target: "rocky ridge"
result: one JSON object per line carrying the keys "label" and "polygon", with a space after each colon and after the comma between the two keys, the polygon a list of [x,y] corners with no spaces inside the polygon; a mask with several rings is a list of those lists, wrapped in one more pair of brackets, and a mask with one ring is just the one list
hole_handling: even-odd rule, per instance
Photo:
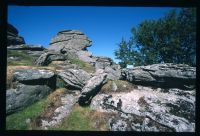
{"label": "rocky ridge", "polygon": [[[56,108],[51,118],[47,119],[44,118],[40,119],[40,127],[47,129],[60,123],[64,118],[70,114],[71,109],[76,102],[81,106],[85,105],[90,106],[91,109],[101,112],[115,113],[116,115],[111,118],[107,121],[110,130],[115,131],[160,131],[191,132],[195,132],[195,100],[196,88],[195,84],[196,80],[196,68],[181,64],[174,64],[170,63],[149,65],[123,69],[110,58],[101,56],[94,56],[86,49],[91,46],[92,42],[84,33],[78,30],[65,30],[57,33],[55,37],[51,39],[50,45],[48,49],[44,49],[43,47],[29,46],[22,43],[18,45],[9,45],[7,50],[18,51],[27,51],[30,55],[35,56],[36,60],[35,63],[37,67],[44,66],[48,67],[53,63],[60,69],[48,70],[43,68],[23,70],[14,70],[12,77],[12,86],[6,91],[6,112],[8,115],[25,108],[26,107],[50,94],[55,89],[60,87],[59,83],[70,92],[61,97],[61,105]],[[69,64],[70,59],[75,57],[87,63],[88,63],[95,68],[96,72],[87,72],[79,67]],[[135,86],[121,92],[117,91],[120,88],[126,88],[126,84],[123,85],[117,84],[117,81],[122,83],[127,82]],[[107,81],[112,81],[112,88],[103,93],[102,88],[110,82]],[[18,33],[16,29],[12,28],[10,31],[15,34]]]}

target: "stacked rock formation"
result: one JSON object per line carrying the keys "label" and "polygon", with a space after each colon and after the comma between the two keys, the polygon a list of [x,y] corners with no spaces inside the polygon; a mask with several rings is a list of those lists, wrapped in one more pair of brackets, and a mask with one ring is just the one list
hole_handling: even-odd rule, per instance
{"label": "stacked rock formation", "polygon": [[58,32],[58,33],[55,37],[51,39],[50,45],[48,49],[51,50],[65,54],[69,55],[71,57],[77,57],[81,60],[91,63],[95,62],[94,61],[91,57],[92,55],[91,53],[87,51],[87,47],[90,47],[92,43],[92,42],[85,34],[78,30],[65,30]]}
{"label": "stacked rock formation", "polygon": [[14,45],[26,44],[25,43],[24,38],[18,35],[18,31],[13,25],[9,24],[7,26],[7,46]]}

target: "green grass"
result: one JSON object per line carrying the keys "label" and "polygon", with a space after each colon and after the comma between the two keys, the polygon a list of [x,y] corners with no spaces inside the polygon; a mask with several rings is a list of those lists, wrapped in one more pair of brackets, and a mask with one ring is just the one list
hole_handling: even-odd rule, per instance
{"label": "green grass", "polygon": [[28,118],[32,120],[36,120],[34,119],[39,116],[43,111],[44,109],[48,104],[48,100],[47,98],[43,98],[43,99],[22,110],[23,111],[19,111],[10,115],[6,117],[6,129],[9,130],[26,130],[28,129],[28,125],[26,123],[26,119],[28,119]]}
{"label": "green grass", "polygon": [[73,60],[71,57],[70,62],[72,64],[76,64],[77,65],[84,70],[89,73],[91,73],[95,72],[95,67],[94,67],[90,64],[81,60],[73,58]]}
{"label": "green grass", "polygon": [[8,50],[7,52],[7,56],[10,57],[19,57],[22,59],[19,61],[12,61],[7,63],[8,66],[31,66],[35,63],[32,61],[34,61],[32,57],[27,53],[24,51],[19,52],[19,51],[12,50]]}
{"label": "green grass", "polygon": [[[50,130],[68,130],[85,131],[95,131],[104,130],[108,130],[107,121],[106,117],[103,113],[97,112],[96,112],[92,110],[88,107],[82,107],[75,105],[77,106],[74,106],[68,117],[65,118],[62,122],[62,123],[53,128],[50,128]],[[96,126],[95,124],[96,121]]]}

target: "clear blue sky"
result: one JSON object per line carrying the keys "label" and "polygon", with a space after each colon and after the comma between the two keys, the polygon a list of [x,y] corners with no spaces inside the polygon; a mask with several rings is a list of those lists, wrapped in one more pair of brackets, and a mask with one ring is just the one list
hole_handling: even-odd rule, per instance
{"label": "clear blue sky", "polygon": [[58,31],[66,29],[76,29],[80,30],[86,34],[93,42],[92,46],[87,49],[96,56],[106,56],[110,57],[117,62],[114,55],[114,51],[118,48],[118,44],[122,38],[128,39],[131,35],[130,29],[134,26],[136,26],[143,21],[147,19],[156,19],[163,16],[167,12],[173,8],[165,7],[108,7],[93,7],[63,6],[8,6],[8,22],[15,26],[18,30],[20,35],[24,37],[26,44],[40,44],[44,46],[44,47],[48,47],[50,41],[52,37],[56,35]]}

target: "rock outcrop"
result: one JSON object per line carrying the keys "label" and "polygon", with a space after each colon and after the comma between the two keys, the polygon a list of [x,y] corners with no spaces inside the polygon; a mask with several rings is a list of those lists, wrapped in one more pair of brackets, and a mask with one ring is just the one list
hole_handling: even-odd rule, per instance
{"label": "rock outcrop", "polygon": [[18,31],[13,25],[9,24],[7,26],[7,46],[14,45],[26,44],[25,43],[24,38],[18,35]]}
{"label": "rock outcrop", "polygon": [[102,73],[99,74],[94,76],[90,79],[88,80],[86,84],[83,88],[81,92],[81,94],[78,101],[80,105],[85,105],[90,104],[90,102],[92,98],[93,97],[97,94],[100,89],[105,82],[107,75],[107,74],[102,72]]}
{"label": "rock outcrop", "polygon": [[86,48],[91,46],[92,41],[87,38],[81,31],[77,30],[67,30],[63,31],[58,32],[58,34],[53,38],[52,39],[50,43],[50,45],[48,49],[51,50],[58,51],[58,52],[62,50],[60,49],[67,49],[67,51],[75,51],[86,50]]}
{"label": "rock outcrop", "polygon": [[168,131],[183,132],[194,132],[195,128],[195,90],[183,90],[172,88],[174,89],[163,89],[159,88],[153,89],[150,87],[137,86],[139,87],[134,89],[130,92],[126,93],[114,93],[109,95],[107,94],[102,94],[96,95],[93,99],[91,103],[91,108],[103,112],[113,112],[118,114],[119,116],[118,118],[114,118],[109,120],[110,130],[119,131],[165,131],[170,132]]}
{"label": "rock outcrop", "polygon": [[30,69],[28,70],[16,70],[16,71],[13,75],[13,85],[14,83],[16,87],[14,88],[12,88],[6,91],[6,113],[9,114],[13,112],[15,112],[22,109],[48,95],[51,90],[55,89],[56,85],[56,78],[55,73],[49,70],[36,70]]}
{"label": "rock outcrop", "polygon": [[113,62],[111,58],[107,57],[99,56],[95,56],[97,57],[94,57],[96,63],[95,64],[95,68],[98,69],[105,69],[105,67],[110,66],[114,63]]}
{"label": "rock outcrop", "polygon": [[10,114],[17,111],[22,109],[26,107],[43,98],[48,95],[51,90],[51,88],[49,86],[45,85],[30,85],[18,84],[17,88],[15,89],[10,89],[6,91],[6,114]]}
{"label": "rock outcrop", "polygon": [[66,55],[51,51],[52,52],[46,52],[41,55],[36,61],[35,64],[41,66],[45,66],[49,65],[52,61],[64,61],[68,58],[67,57]]}
{"label": "rock outcrop", "polygon": [[94,61],[91,56],[93,55],[91,53],[87,51],[87,47],[90,47],[92,43],[92,42],[85,34],[78,30],[65,30],[63,31],[58,32],[58,34],[51,40],[50,45],[48,49],[51,50],[65,54],[70,57],[77,58],[77,56],[80,60],[91,63],[94,63]]}
{"label": "rock outcrop", "polygon": [[62,71],[58,73],[58,77],[62,79],[65,83],[66,81],[67,86],[73,88],[80,90],[84,87],[86,83],[91,77],[88,73],[83,70],[79,69],[80,70],[72,69],[69,69]]}
{"label": "rock outcrop", "polygon": [[123,79],[135,84],[163,87],[172,87],[183,88],[187,89],[192,87],[193,88],[195,87],[196,75],[196,68],[194,67],[190,67],[187,65],[179,64],[175,64],[167,63],[165,64],[156,64],[147,66],[143,66],[135,67],[132,69],[123,69],[122,72],[122,77]]}
{"label": "rock outcrop", "polygon": [[39,45],[33,45],[21,44],[19,45],[14,45],[16,46],[11,45],[6,48],[9,50],[21,50],[34,51],[44,51],[45,49],[43,46]]}

